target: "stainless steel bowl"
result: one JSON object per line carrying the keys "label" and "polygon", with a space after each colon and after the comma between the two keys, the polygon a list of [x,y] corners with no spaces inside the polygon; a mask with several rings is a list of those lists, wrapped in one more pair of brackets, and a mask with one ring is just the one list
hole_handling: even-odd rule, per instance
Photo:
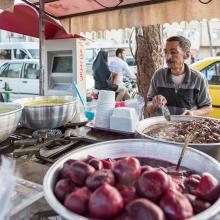
{"label": "stainless steel bowl", "polygon": [[18,125],[21,115],[23,107],[23,106],[19,104],[7,103],[0,103],[0,142],[1,142],[8,138],[16,129]]}
{"label": "stainless steel bowl", "polygon": [[[184,144],[180,142],[171,141],[159,138],[155,138],[144,133],[149,130],[150,130],[150,127],[153,126],[160,126],[160,124],[168,123],[166,119],[162,116],[157,116],[159,117],[152,117],[142,120],[138,123],[137,130],[138,133],[144,137],[147,138],[157,141],[168,143],[170,143],[180,145],[182,146]],[[200,144],[190,143],[189,146],[200,150],[208,150],[215,147],[220,146],[220,143],[208,143]],[[174,115],[171,116],[171,121],[178,121],[197,120],[202,118],[206,118],[207,117],[192,116]]]}
{"label": "stainless steel bowl", "polygon": [[[32,129],[50,129],[59,127],[64,125],[68,122],[71,121],[74,116],[76,112],[76,98],[75,98],[71,96],[39,96],[37,97],[27,98],[15,100],[14,103],[19,103],[25,106],[24,107],[22,114],[21,121],[22,126]],[[63,104],[59,104],[48,106],[27,106],[27,103],[33,102],[37,100],[40,101],[47,101],[52,99],[61,99],[66,102]]]}
{"label": "stainless steel bowl", "polygon": [[[117,158],[129,156],[144,157],[155,158],[172,162],[176,164],[181,150],[178,146],[165,143],[161,143],[149,141],[144,139],[128,139],[126,140],[121,140],[104,142],[87,146],[74,151],[65,156],[52,165],[45,175],[43,184],[44,192],[45,197],[50,206],[60,215],[65,219],[73,219],[82,220],[87,218],[80,216],[66,209],[56,198],[53,191],[54,187],[57,177],[59,171],[63,165],[64,162],[69,159],[85,159],[87,155],[91,155],[101,159],[108,158]],[[195,149],[189,148],[186,153],[183,159],[182,164],[184,166],[190,168],[200,173],[204,172],[208,172],[212,174],[220,181],[220,164],[216,160],[205,154]],[[190,219],[193,220],[206,220],[210,218],[220,211],[220,197],[210,208]]]}

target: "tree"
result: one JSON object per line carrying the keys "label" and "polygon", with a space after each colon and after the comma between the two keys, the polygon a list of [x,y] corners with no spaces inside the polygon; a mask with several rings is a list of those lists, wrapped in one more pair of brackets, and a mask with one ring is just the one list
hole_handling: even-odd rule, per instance
{"label": "tree", "polygon": [[140,95],[144,97],[145,101],[145,107],[144,116],[146,117],[148,116],[146,110],[147,99],[147,94],[149,87],[151,78],[154,72],[158,69],[162,67],[163,67],[164,62],[163,49],[163,43],[162,26],[160,25],[148,25],[150,26],[143,27],[139,27],[135,29],[136,35],[136,41],[137,47],[135,57],[137,65],[138,70],[137,73],[137,82]]}

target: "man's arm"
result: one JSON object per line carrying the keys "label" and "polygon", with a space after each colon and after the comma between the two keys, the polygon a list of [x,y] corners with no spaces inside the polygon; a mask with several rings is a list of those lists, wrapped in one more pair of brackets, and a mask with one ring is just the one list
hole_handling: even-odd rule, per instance
{"label": "man's arm", "polygon": [[133,73],[131,71],[128,65],[124,60],[123,62],[123,69],[127,76],[132,79],[136,79],[136,75]]}
{"label": "man's arm", "polygon": [[112,72],[112,84],[117,84],[117,82],[118,74],[114,72]]}
{"label": "man's arm", "polygon": [[211,99],[209,95],[208,86],[208,82],[206,78],[202,77],[203,78],[201,82],[200,89],[197,98],[196,102],[197,100],[198,109],[186,110],[183,113],[183,115],[188,115],[201,116],[205,116],[212,110]]}
{"label": "man's arm", "polygon": [[157,112],[158,108],[166,104],[167,102],[166,98],[164,96],[160,95],[157,95],[153,97],[152,101],[148,101],[147,103],[147,107],[146,108],[149,115],[150,116],[156,116],[157,114]]}
{"label": "man's arm", "polygon": [[150,117],[158,115],[157,114],[157,110],[155,106],[154,106],[152,101],[148,101],[147,103],[146,110],[148,114]]}
{"label": "man's arm", "polygon": [[192,110],[185,110],[182,115],[186,115],[199,116],[207,116],[208,113],[212,110],[212,106],[210,105],[208,106],[204,106],[198,109]]}

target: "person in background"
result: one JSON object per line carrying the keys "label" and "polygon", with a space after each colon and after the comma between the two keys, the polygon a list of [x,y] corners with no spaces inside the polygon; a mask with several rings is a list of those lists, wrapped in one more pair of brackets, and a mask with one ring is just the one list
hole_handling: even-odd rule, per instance
{"label": "person in background", "polygon": [[168,67],[157,70],[152,77],[150,87],[147,96],[148,103],[147,104],[147,111],[150,116],[157,114],[157,111],[161,106],[166,104],[173,115],[190,115],[203,116],[208,114],[212,109],[211,100],[208,91],[208,84],[207,80],[204,75],[199,72],[192,70],[184,61],[190,57],[190,50],[191,44],[189,40],[184,37],[180,36],[174,36],[167,39],[165,49],[164,48],[166,62]]}
{"label": "person in background", "polygon": [[0,102],[4,102],[4,99],[2,93],[0,93]]}
{"label": "person in background", "polygon": [[112,74],[110,70],[109,71],[108,60],[108,54],[106,51],[100,50],[94,62],[93,63],[92,69],[93,71],[93,77],[95,81],[95,89],[100,90],[109,90],[117,92],[116,101],[122,101],[126,93],[125,88],[121,87],[116,84],[113,83],[112,78]]}
{"label": "person in background", "polygon": [[113,82],[121,87],[123,87],[126,89],[125,91],[126,91],[124,95],[124,100],[129,99],[130,99],[130,96],[128,92],[126,88],[124,86],[123,82],[123,78],[126,76],[127,76],[132,79],[136,79],[136,75],[130,71],[128,64],[125,61],[126,53],[125,55],[125,50],[121,48],[118,48],[116,51],[116,56],[109,64],[109,68],[112,73],[113,77]]}
{"label": "person in background", "polygon": [[195,58],[192,54],[190,60],[190,61],[192,65],[195,61]]}

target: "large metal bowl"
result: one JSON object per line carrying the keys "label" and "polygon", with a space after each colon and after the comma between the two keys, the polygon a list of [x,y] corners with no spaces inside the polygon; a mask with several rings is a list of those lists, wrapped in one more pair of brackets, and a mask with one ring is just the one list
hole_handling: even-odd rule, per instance
{"label": "large metal bowl", "polygon": [[[76,98],[75,98],[71,96],[37,96],[39,97],[26,98],[15,100],[14,103],[19,103],[25,106],[24,107],[22,114],[21,121],[22,126],[32,129],[50,129],[59,127],[64,125],[68,122],[71,121],[74,116],[76,112]],[[61,99],[66,102],[63,104],[59,104],[48,106],[44,105],[40,106],[27,106],[27,103],[33,102],[37,100],[40,101],[47,101],[52,99]]]}
{"label": "large metal bowl", "polygon": [[8,138],[16,129],[18,125],[21,115],[23,107],[23,106],[19,104],[7,103],[0,103],[0,142],[1,142]]}
{"label": "large metal bowl", "polygon": [[[171,141],[159,138],[157,138],[150,136],[144,133],[148,130],[150,130],[150,127],[153,126],[160,126],[160,124],[168,123],[164,117],[163,116],[159,116],[157,117],[152,117],[142,120],[138,123],[137,130],[138,133],[144,137],[147,138],[157,141],[168,143],[170,143],[180,145],[182,146],[184,144],[180,142]],[[200,150],[208,150],[215,147],[220,146],[220,143],[208,143],[200,144],[190,143],[189,146]],[[171,116],[171,121],[178,121],[197,120],[202,118],[206,118],[207,117],[193,116],[175,115],[174,115]]]}
{"label": "large metal bowl", "polygon": [[[65,156],[52,165],[45,175],[43,184],[44,192],[45,197],[50,206],[60,215],[65,219],[85,220],[86,218],[73,213],[65,208],[56,198],[53,191],[54,187],[59,171],[63,165],[64,162],[69,159],[85,159],[89,155],[91,155],[101,159],[108,158],[117,158],[129,156],[144,157],[155,158],[172,162],[176,164],[181,150],[178,146],[169,144],[163,143],[154,142],[143,139],[128,139],[126,140],[121,140],[104,142],[87,146],[74,151]],[[190,168],[200,173],[204,172],[208,172],[212,174],[220,181],[220,164],[216,160],[205,154],[195,149],[189,148],[186,153],[183,159],[182,164],[184,166]],[[193,220],[206,220],[210,218],[220,211],[220,197],[210,208],[190,219]]]}

